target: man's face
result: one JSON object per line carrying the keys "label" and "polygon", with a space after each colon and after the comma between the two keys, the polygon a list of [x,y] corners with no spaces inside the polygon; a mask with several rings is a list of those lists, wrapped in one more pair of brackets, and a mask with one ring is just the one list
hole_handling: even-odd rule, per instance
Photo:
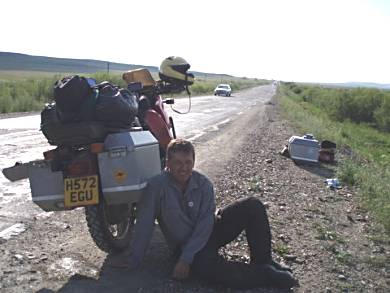
{"label": "man's face", "polygon": [[193,153],[178,152],[174,153],[173,153],[169,159],[167,159],[167,166],[174,179],[180,184],[186,184],[190,177],[194,166],[194,162]]}

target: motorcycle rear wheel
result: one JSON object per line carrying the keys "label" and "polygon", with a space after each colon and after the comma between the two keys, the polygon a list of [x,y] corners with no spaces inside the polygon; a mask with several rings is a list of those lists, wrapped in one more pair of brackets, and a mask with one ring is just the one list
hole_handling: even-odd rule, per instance
{"label": "motorcycle rear wheel", "polygon": [[121,206],[121,210],[126,209],[124,215],[120,217],[116,216],[114,220],[109,214],[117,214],[113,207],[106,204],[103,199],[98,205],[86,206],[85,209],[86,220],[90,234],[96,245],[102,250],[108,253],[115,253],[122,252],[128,248],[129,246],[135,221],[135,207]]}

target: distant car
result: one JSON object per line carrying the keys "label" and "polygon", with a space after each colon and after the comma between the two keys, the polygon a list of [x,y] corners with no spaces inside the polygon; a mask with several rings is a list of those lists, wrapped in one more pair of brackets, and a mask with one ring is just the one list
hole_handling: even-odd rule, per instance
{"label": "distant car", "polygon": [[231,96],[231,88],[229,84],[220,84],[215,88],[214,93],[214,95],[218,95]]}

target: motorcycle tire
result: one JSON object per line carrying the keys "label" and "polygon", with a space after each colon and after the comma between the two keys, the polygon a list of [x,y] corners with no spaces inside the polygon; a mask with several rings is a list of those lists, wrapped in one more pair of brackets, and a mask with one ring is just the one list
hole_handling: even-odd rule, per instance
{"label": "motorcycle tire", "polygon": [[[109,216],[111,207],[107,205],[103,200],[97,205],[86,206],[85,209],[86,220],[90,234],[96,245],[103,251],[110,253],[115,253],[122,252],[129,248],[130,242],[135,221],[135,210],[134,206],[130,207],[126,206],[121,208],[127,208],[127,211],[124,216],[120,217],[116,216],[116,220]],[[116,214],[117,210],[113,211],[111,209],[111,214]]]}

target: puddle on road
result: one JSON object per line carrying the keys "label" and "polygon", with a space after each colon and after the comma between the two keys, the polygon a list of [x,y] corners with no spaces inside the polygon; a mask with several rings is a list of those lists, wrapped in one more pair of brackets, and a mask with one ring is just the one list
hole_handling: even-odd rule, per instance
{"label": "puddle on road", "polygon": [[202,136],[208,132],[212,132],[219,131],[221,126],[230,122],[231,120],[228,118],[216,124],[205,128],[201,130],[196,130],[191,132],[192,136],[188,137],[186,137],[189,141],[193,141],[197,139]]}
{"label": "puddle on road", "polygon": [[0,232],[0,238],[5,239],[3,240],[8,240],[12,237],[14,237],[18,235],[26,230],[26,226],[25,225],[21,223],[17,223],[1,231]]}
{"label": "puddle on road", "polygon": [[222,125],[230,122],[230,121],[229,117],[228,119],[226,119],[218,123],[217,122],[217,126],[221,126]]}
{"label": "puddle on road", "polygon": [[0,122],[0,128],[5,129],[25,129],[27,125],[32,127],[30,128],[34,128],[39,129],[40,121],[40,115],[31,115],[27,116],[17,117],[1,119]]}
{"label": "puddle on road", "polygon": [[47,218],[53,215],[55,213],[52,211],[48,212],[43,212],[38,214],[34,216],[34,219],[38,220],[42,220]]}
{"label": "puddle on road", "polygon": [[206,132],[201,131],[196,134],[190,137],[186,138],[188,140],[192,142],[198,138],[204,135]]}
{"label": "puddle on road", "polygon": [[22,181],[14,182],[10,182],[2,176],[0,176],[0,185],[3,190],[0,193],[0,207],[7,207],[7,205],[15,203],[17,206],[23,202],[27,202],[31,201],[31,195],[29,182],[27,179]]}

